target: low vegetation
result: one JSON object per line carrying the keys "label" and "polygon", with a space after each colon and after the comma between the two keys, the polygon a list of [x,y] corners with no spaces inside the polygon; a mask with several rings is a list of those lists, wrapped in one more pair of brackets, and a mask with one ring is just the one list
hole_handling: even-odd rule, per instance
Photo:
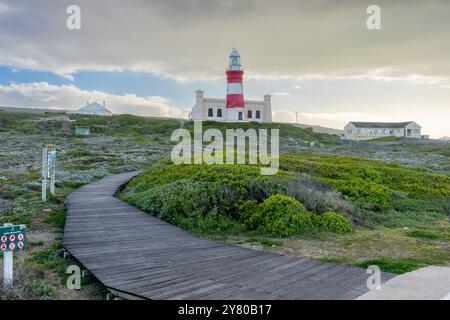
{"label": "low vegetation", "polygon": [[[76,262],[62,259],[60,254],[65,215],[64,199],[76,188],[111,174],[143,169],[153,163],[144,173],[129,184],[122,196],[151,213],[202,236],[263,250],[361,266],[377,262],[383,270],[400,273],[431,264],[450,265],[450,226],[448,222],[450,161],[450,145],[406,140],[379,141],[348,144],[333,136],[315,133],[284,124],[245,124],[249,128],[280,128],[281,170],[277,176],[261,177],[259,168],[250,166],[174,166],[160,159],[167,157],[173,145],[169,138],[174,129],[182,127],[192,131],[193,123],[172,119],[159,119],[130,116],[97,117],[70,115],[70,121],[52,119],[53,115],[0,112],[0,223],[26,224],[28,228],[28,249],[15,259],[16,291],[0,293],[0,299],[67,299],[104,298],[104,291],[94,281],[84,282],[81,291],[68,290],[65,286],[66,275],[62,271]],[[54,143],[58,149],[56,195],[46,203],[40,202],[40,184],[41,148],[43,143]],[[91,136],[75,136],[74,129],[76,125],[90,126]],[[236,128],[237,124],[204,122],[203,128]]]}
{"label": "low vegetation", "polygon": [[[182,127],[193,130],[191,123],[174,119],[160,119],[139,117],[127,115],[104,117],[69,115],[67,120],[55,120],[54,117],[65,118],[66,114],[35,114],[6,112],[0,110],[0,223],[26,224],[28,231],[28,249],[15,259],[15,290],[8,292],[0,292],[0,299],[65,299],[104,298],[103,291],[98,288],[96,282],[84,283],[81,291],[68,290],[65,286],[66,276],[60,271],[75,262],[61,259],[60,243],[65,222],[65,197],[75,189],[108,175],[130,171],[140,170],[146,166],[167,156],[173,144],[169,139],[173,130]],[[47,204],[40,201],[40,190],[41,148],[44,143],[56,144],[57,152],[56,196],[50,196]],[[302,130],[289,125],[276,125],[282,132],[283,145],[293,147],[299,144],[308,145],[307,141],[322,139],[333,139],[326,136],[313,134],[311,130]],[[185,219],[186,228],[195,228],[205,231],[205,225],[209,226],[215,221],[218,229],[230,229],[226,225],[231,221],[209,215],[202,220],[197,218]],[[90,126],[91,136],[75,136],[75,126]],[[269,238],[255,237],[259,243],[273,243]],[[226,124],[222,129],[231,128],[233,124]],[[213,126],[212,122],[204,126]]]}
{"label": "low vegetation", "polygon": [[222,165],[203,166],[199,165],[184,165],[180,167],[169,162],[162,162],[155,165],[144,175],[133,180],[122,195],[123,198],[146,211],[174,224],[188,228],[194,226],[196,230],[202,225],[205,231],[236,229],[256,230],[263,233],[276,236],[291,236],[300,232],[328,231],[342,233],[349,232],[351,227],[348,219],[334,212],[321,212],[315,207],[316,211],[308,211],[300,201],[285,194],[292,180],[288,172],[282,172],[275,177],[260,176],[258,166]]}
{"label": "low vegetation", "polygon": [[[404,230],[403,237],[441,241],[448,241],[448,226],[438,227],[446,218],[449,211],[450,189],[450,177],[421,168],[411,168],[392,163],[347,157],[318,155],[301,153],[288,153],[281,157],[279,173],[274,176],[260,176],[259,166],[225,165],[175,165],[168,161],[159,162],[149,167],[145,173],[132,180],[121,195],[123,199],[162,219],[196,233],[215,237],[222,235],[229,239],[233,239],[261,237],[266,239],[281,238],[304,240],[319,239],[326,243],[327,237],[320,234],[335,234],[334,238],[354,238],[365,229],[384,230],[388,228],[395,230]],[[382,269],[403,272],[412,268],[388,267],[399,262],[411,261],[410,266],[418,267],[430,263],[444,264],[450,260],[448,253],[425,254],[426,250],[421,250],[423,258],[377,257],[383,262]],[[346,262],[359,265],[370,259],[357,258]]]}

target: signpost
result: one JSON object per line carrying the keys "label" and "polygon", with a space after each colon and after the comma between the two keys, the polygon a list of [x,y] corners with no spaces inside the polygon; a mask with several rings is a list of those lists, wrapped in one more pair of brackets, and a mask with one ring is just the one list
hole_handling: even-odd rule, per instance
{"label": "signpost", "polygon": [[43,146],[42,158],[42,200],[44,203],[47,199],[47,180],[50,180],[50,192],[53,196],[55,193],[55,185],[56,163],[56,146],[48,144]]}
{"label": "signpost", "polygon": [[23,225],[17,225],[15,226],[11,224],[5,223],[3,227],[0,227],[0,249],[3,254],[4,267],[3,286],[11,286],[13,283],[13,251],[21,251],[25,249],[26,245],[26,227]]}

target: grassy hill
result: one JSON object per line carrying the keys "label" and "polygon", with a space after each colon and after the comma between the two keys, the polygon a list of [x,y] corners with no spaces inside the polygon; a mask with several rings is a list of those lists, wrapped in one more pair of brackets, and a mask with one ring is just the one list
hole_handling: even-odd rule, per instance
{"label": "grassy hill", "polygon": [[[402,272],[428,264],[448,264],[449,226],[446,218],[448,181],[446,177],[450,176],[450,144],[382,142],[365,142],[361,144],[348,144],[331,135],[319,134],[287,124],[225,123],[203,122],[203,129],[218,128],[222,131],[229,128],[280,128],[281,170],[278,176],[263,178],[254,175],[256,169],[230,166],[216,167],[174,166],[160,161],[167,158],[174,144],[169,140],[173,130],[182,127],[192,131],[193,123],[174,119],[149,118],[126,115],[103,117],[69,115],[70,121],[54,119],[65,114],[35,114],[0,111],[0,222],[23,223],[28,226],[30,247],[18,261],[16,277],[21,283],[8,297],[37,298],[102,298],[103,291],[92,281],[87,283],[80,292],[76,293],[64,287],[66,265],[77,263],[60,257],[62,229],[65,222],[65,197],[76,188],[111,174],[148,168],[148,172],[131,183],[128,196],[137,197],[132,202],[143,206],[145,201],[137,199],[147,191],[159,200],[168,194],[174,194],[168,203],[176,209],[181,199],[188,199],[189,208],[204,204],[200,211],[207,219],[184,219],[184,227],[205,236],[240,245],[329,261],[359,265],[377,260],[388,271]],[[46,143],[56,144],[57,152],[56,194],[46,204],[40,201],[41,146]],[[272,224],[265,216],[278,217],[269,214],[273,206],[286,208],[302,217],[289,216],[287,221],[302,221],[303,231],[287,226],[287,233]],[[92,136],[76,136],[73,129],[78,125],[91,126]],[[214,190],[215,197],[208,202],[194,194],[189,194],[195,190],[203,192]],[[325,218],[315,219],[331,211],[350,221],[352,232],[338,216],[328,214]],[[237,201],[230,198],[235,189],[239,191]],[[179,190],[184,196],[175,192],[168,193],[163,190]],[[241,217],[243,212],[254,212],[247,217]],[[206,214],[213,209],[217,209],[217,214]],[[255,221],[267,227],[259,229]],[[284,209],[274,212],[282,216]]]}

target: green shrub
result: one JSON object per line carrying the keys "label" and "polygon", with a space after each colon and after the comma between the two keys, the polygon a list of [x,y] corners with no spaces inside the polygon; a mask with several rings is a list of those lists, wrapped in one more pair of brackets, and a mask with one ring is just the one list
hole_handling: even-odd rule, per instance
{"label": "green shrub", "polygon": [[133,194],[129,199],[136,205],[144,210],[165,220],[179,225],[183,218],[187,218],[195,213],[200,213],[205,215],[210,211],[217,206],[217,197],[218,193],[216,185],[212,183],[195,182],[184,180],[180,180],[171,183],[153,188],[143,192]]}
{"label": "green shrub", "polygon": [[[448,194],[450,194],[450,177],[429,172],[425,170],[402,167],[398,164],[339,156],[322,156],[299,153],[282,155],[280,162],[280,170],[276,176],[261,176],[259,167],[255,165],[175,165],[169,161],[157,162],[150,166],[144,174],[138,176],[129,183],[124,194],[124,199],[146,211],[178,225],[185,219],[189,219],[187,224],[199,226],[205,223],[206,216],[210,213],[215,213],[242,223],[249,229],[277,235],[288,236],[298,232],[302,232],[302,228],[294,225],[309,226],[314,229],[341,233],[348,232],[351,228],[348,219],[354,224],[365,225],[382,224],[386,226],[401,226],[414,225],[414,219],[424,222],[435,221],[448,212]],[[302,209],[295,209],[301,212],[311,211],[297,216],[292,204],[282,203],[286,207],[282,210],[276,205],[268,200],[277,195],[284,195],[302,205]],[[340,214],[321,216],[327,212],[334,212]],[[274,206],[276,212],[270,212],[269,204]],[[194,213],[197,218],[190,219]]]}
{"label": "green shrub", "polygon": [[351,231],[352,227],[349,221],[344,217],[334,212],[326,212],[320,217],[322,221],[322,225],[325,230],[333,232],[342,234],[343,233],[347,233]]}
{"label": "green shrub", "polygon": [[313,178],[301,175],[290,180],[284,182],[286,193],[286,195],[293,197],[303,204],[307,210],[319,215],[329,211],[338,212],[342,215],[347,217],[356,223],[363,224],[367,218],[355,204],[348,200],[342,198],[341,194],[333,189],[330,183],[324,183]]}
{"label": "green shrub", "polygon": [[286,237],[308,229],[312,226],[312,214],[306,211],[303,205],[296,200],[290,197],[282,195],[273,195],[260,204],[257,209],[244,223],[251,229],[257,228],[258,229],[276,236]]}
{"label": "green shrub", "polygon": [[337,180],[333,181],[333,186],[344,195],[348,196],[352,200],[358,205],[363,208],[379,211],[388,209],[392,207],[392,192],[387,187],[369,181],[365,181],[359,178],[351,178],[347,180]]}
{"label": "green shrub", "polygon": [[244,180],[243,183],[245,190],[246,190],[245,197],[246,200],[253,200],[259,203],[264,201],[266,199],[275,194],[282,193],[283,189],[277,182],[273,181],[260,177],[252,177]]}
{"label": "green shrub", "polygon": [[241,205],[239,206],[238,210],[240,214],[239,219],[243,222],[251,229],[256,229],[257,225],[253,224],[250,220],[250,218],[258,209],[258,203],[255,201],[246,201]]}
{"label": "green shrub", "polygon": [[[296,172],[309,175],[315,178],[330,182],[336,190],[346,196],[361,208],[376,211],[385,211],[391,209],[394,205],[401,210],[415,209],[415,201],[423,200],[426,202],[417,202],[418,206],[435,203],[437,199],[447,198],[450,193],[450,177],[442,174],[435,174],[423,169],[415,169],[403,167],[396,163],[389,163],[357,158],[334,156],[322,156],[303,154],[291,154],[280,157],[280,169],[289,172]],[[402,193],[403,199],[393,199],[392,195]],[[439,211],[443,211],[443,205]]]}
{"label": "green shrub", "polygon": [[235,227],[236,221],[230,218],[216,212],[210,212],[205,215],[204,213],[196,212],[187,218],[180,221],[180,227],[185,229],[199,232],[206,231],[225,231]]}

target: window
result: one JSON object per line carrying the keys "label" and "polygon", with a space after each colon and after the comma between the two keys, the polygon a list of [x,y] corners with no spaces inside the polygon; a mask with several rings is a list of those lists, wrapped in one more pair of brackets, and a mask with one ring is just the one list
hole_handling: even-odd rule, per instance
{"label": "window", "polygon": [[357,129],[357,134],[361,134],[361,129]]}
{"label": "window", "polygon": [[413,129],[413,131],[415,134],[419,134],[420,132],[420,130],[418,129]]}
{"label": "window", "polygon": [[391,128],[389,133],[392,134],[394,133],[394,130],[392,129]]}
{"label": "window", "polygon": [[213,117],[213,109],[212,108],[208,108],[208,117]]}
{"label": "window", "polygon": [[217,111],[217,117],[220,118],[222,117],[222,109],[219,108]]}
{"label": "window", "polygon": [[243,117],[242,112],[239,112],[238,115],[238,120],[243,120]]}
{"label": "window", "polygon": [[261,118],[260,113],[260,112],[258,109],[256,112],[256,119],[260,119]]}
{"label": "window", "polygon": [[386,133],[386,129],[382,129],[382,134],[385,134]]}
{"label": "window", "polygon": [[248,118],[252,118],[252,110],[248,110],[247,117]]}

